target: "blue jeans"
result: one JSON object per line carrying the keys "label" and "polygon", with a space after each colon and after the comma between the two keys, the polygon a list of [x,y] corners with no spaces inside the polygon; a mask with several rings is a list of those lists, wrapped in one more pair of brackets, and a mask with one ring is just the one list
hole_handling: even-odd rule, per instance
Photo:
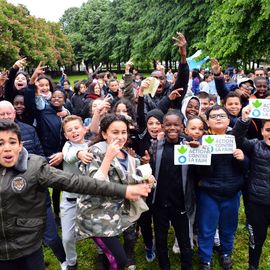
{"label": "blue jeans", "polygon": [[48,192],[47,201],[47,213],[46,226],[43,238],[45,244],[51,248],[54,254],[60,262],[61,263],[62,263],[67,260],[66,259],[66,255],[63,246],[62,240],[59,236],[57,232],[57,228],[55,222],[54,217],[51,206],[49,194]]}
{"label": "blue jeans", "polygon": [[14,260],[0,261],[0,269],[7,270],[45,270],[44,258],[43,255],[42,248],[39,249],[31,254]]}
{"label": "blue jeans", "polygon": [[224,254],[231,255],[233,248],[234,236],[237,229],[238,221],[238,213],[240,202],[240,192],[231,198],[221,201],[216,200],[210,195],[206,192],[202,191],[199,191],[198,202],[198,222],[199,232],[198,236],[199,250],[199,255],[202,262],[210,262],[212,257],[213,251],[214,238],[215,234],[217,228],[219,228],[219,232],[221,248],[221,254],[224,255]]}

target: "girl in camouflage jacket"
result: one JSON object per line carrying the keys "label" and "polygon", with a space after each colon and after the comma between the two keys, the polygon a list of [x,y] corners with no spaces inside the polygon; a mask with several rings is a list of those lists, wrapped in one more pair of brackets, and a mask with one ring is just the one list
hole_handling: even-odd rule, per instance
{"label": "girl in camouflage jacket", "polygon": [[[119,270],[124,269],[127,262],[125,251],[118,238],[121,233],[133,224],[135,218],[130,219],[129,210],[130,206],[125,200],[113,197],[90,196],[87,195],[79,197],[78,205],[77,222],[76,230],[80,238],[92,237],[96,244],[101,248],[108,258],[110,265],[110,269],[115,270]],[[102,181],[108,181],[121,184],[134,183],[132,176],[135,172],[135,168],[139,165],[139,161],[130,156],[123,148],[127,140],[129,123],[124,116],[120,115],[109,114],[101,120],[100,127],[99,142],[90,147],[94,157],[92,162],[84,168],[84,172]],[[143,205],[143,211],[148,209]],[[153,180],[153,175],[149,177]],[[145,202],[141,201],[142,205]]]}

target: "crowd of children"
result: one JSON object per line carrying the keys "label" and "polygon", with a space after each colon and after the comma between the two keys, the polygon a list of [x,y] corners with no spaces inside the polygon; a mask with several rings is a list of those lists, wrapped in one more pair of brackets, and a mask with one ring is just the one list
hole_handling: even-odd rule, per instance
{"label": "crowd of children", "polygon": [[[179,50],[179,66],[176,75],[170,69],[167,73],[159,61],[156,70],[150,74],[160,82],[154,94],[148,93],[152,78],[142,79],[138,72],[131,73],[132,61],[126,62],[125,73],[121,82],[109,72],[100,72],[101,66],[93,73],[88,73],[88,79],[75,83],[73,92],[64,70],[59,85],[54,85],[40,63],[30,78],[22,69],[26,64],[25,58],[19,60],[13,65],[8,74],[0,73],[0,88],[5,89],[0,105],[0,261],[0,269],[11,270],[45,270],[42,249],[42,237],[60,262],[62,270],[80,269],[75,243],[79,239],[92,238],[96,245],[98,258],[96,270],[113,270],[136,269],[135,245],[140,232],[145,246],[145,259],[149,264],[157,258],[160,269],[165,270],[171,269],[168,247],[168,235],[171,224],[175,234],[174,252],[179,254],[179,269],[191,270],[193,266],[193,250],[197,245],[201,270],[211,270],[214,245],[218,245],[221,267],[225,270],[232,269],[234,239],[238,224],[238,215],[241,195],[243,197],[249,235],[249,251],[248,270],[259,270],[259,263],[270,220],[269,208],[270,204],[270,119],[250,118],[250,100],[270,98],[268,77],[266,72],[255,72],[254,78],[241,76],[235,83],[228,71],[224,72],[216,59],[211,60],[211,72],[207,73],[203,70],[190,73],[186,58],[187,43],[183,34],[178,32],[173,39]],[[174,165],[174,147],[181,144],[196,148],[202,144],[202,136],[234,135],[237,148],[231,153],[212,154],[210,165]],[[46,187],[52,187],[53,217],[49,193]],[[62,240],[57,233],[57,225],[61,226]],[[123,234],[123,245],[119,238]]]}

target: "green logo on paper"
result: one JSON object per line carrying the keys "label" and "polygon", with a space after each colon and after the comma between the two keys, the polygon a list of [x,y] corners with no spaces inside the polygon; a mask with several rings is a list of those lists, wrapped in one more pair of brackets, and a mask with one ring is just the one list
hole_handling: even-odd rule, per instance
{"label": "green logo on paper", "polygon": [[187,150],[183,145],[181,147],[177,149],[179,153],[183,155],[184,154],[188,151]]}
{"label": "green logo on paper", "polygon": [[205,141],[209,144],[211,144],[214,140],[215,139],[210,136],[209,135],[206,139],[205,137]]}
{"label": "green logo on paper", "polygon": [[252,105],[256,108],[259,108],[262,104],[263,103],[258,100],[257,100],[253,102],[252,101]]}

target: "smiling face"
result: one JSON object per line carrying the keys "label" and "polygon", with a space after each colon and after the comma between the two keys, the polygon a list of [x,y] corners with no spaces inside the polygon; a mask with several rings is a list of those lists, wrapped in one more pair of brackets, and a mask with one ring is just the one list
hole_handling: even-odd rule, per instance
{"label": "smiling face", "polygon": [[240,98],[238,97],[228,97],[225,104],[224,105],[224,106],[232,116],[238,116],[238,114],[239,114],[242,107],[242,105],[240,101]]}
{"label": "smiling face", "polygon": [[60,92],[62,91],[57,90],[52,93],[51,102],[53,106],[57,108],[61,108],[64,104],[65,102],[64,93]]}
{"label": "smiling face", "polygon": [[189,120],[186,128],[185,129],[185,133],[189,136],[194,140],[198,140],[199,139],[203,136],[204,132],[204,123],[199,119],[195,118],[190,120]]}
{"label": "smiling face", "polygon": [[113,92],[117,92],[119,88],[119,85],[117,81],[111,81],[109,84],[109,89]]}
{"label": "smiling face", "polygon": [[200,105],[198,100],[193,98],[191,98],[187,105],[186,111],[186,115],[187,119],[189,119],[193,117],[194,116],[198,116],[199,114]]}
{"label": "smiling face", "polygon": [[262,135],[265,142],[269,147],[270,145],[270,121],[266,121],[268,122],[265,122],[261,132],[262,132]]}
{"label": "smiling face", "polygon": [[113,121],[109,126],[106,131],[102,131],[102,136],[107,143],[109,144],[115,141],[117,141],[117,144],[122,148],[125,144],[127,140],[128,136],[128,132],[127,130],[128,128],[125,122],[121,121]]}
{"label": "smiling face", "polygon": [[73,120],[68,122],[63,126],[64,132],[64,136],[65,134],[66,139],[73,143],[80,144],[82,144],[84,141],[84,137],[86,133],[86,130],[82,123],[78,120]]}
{"label": "smiling face", "polygon": [[18,95],[14,98],[13,105],[17,115],[22,115],[24,112],[25,111],[24,96]]}
{"label": "smiling face", "polygon": [[0,131],[0,165],[6,168],[8,168],[13,167],[16,163],[19,157],[19,155],[22,149],[22,145],[19,141],[17,134],[13,132],[9,131]]}
{"label": "smiling face", "polygon": [[265,94],[268,89],[268,85],[266,80],[264,79],[260,80],[262,79],[258,79],[258,81],[257,79],[255,84],[256,88],[256,94],[257,98],[263,98]]}
{"label": "smiling face", "polygon": [[94,94],[95,94],[100,96],[101,92],[101,90],[99,84],[97,83],[94,87]]}
{"label": "smiling face", "polygon": [[167,115],[164,119],[163,125],[164,131],[166,137],[168,142],[173,143],[177,143],[179,139],[179,135],[182,133],[183,129],[183,124],[181,120],[178,115],[173,115],[173,114],[171,115]]}
{"label": "smiling face", "polygon": [[217,109],[219,110],[212,110],[209,115],[208,124],[208,125],[211,130],[213,134],[221,134],[219,135],[225,134],[230,121],[225,111],[221,109]]}
{"label": "smiling face", "polygon": [[128,111],[126,105],[122,103],[119,103],[117,106],[115,113],[115,114],[120,115],[120,114],[124,115],[128,115]]}
{"label": "smiling face", "polygon": [[16,90],[20,90],[26,87],[27,85],[27,80],[26,76],[20,73],[20,74],[17,75],[14,81],[14,87],[15,85]]}
{"label": "smiling face", "polygon": [[239,87],[240,90],[250,95],[252,92],[254,88],[253,87],[251,83],[247,81],[247,82],[242,83]]}
{"label": "smiling face", "polygon": [[49,81],[45,78],[39,80],[35,83],[37,87],[37,92],[41,95],[46,97],[47,96],[50,94],[50,86]]}
{"label": "smiling face", "polygon": [[147,130],[149,134],[152,137],[150,138],[156,139],[158,135],[162,130],[162,126],[159,120],[156,118],[152,116],[148,119],[147,124]]}

